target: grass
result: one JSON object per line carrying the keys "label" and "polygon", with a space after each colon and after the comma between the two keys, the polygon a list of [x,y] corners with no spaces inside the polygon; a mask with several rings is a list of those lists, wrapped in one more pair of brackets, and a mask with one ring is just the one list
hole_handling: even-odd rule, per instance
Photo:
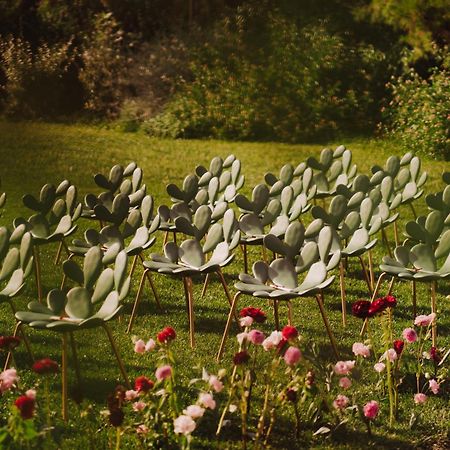
{"label": "grass", "polygon": [[[80,200],[87,192],[96,191],[92,178],[95,173],[106,173],[113,164],[135,160],[143,169],[148,192],[153,195],[157,205],[170,202],[164,188],[170,182],[179,183],[198,164],[207,164],[213,156],[234,153],[242,162],[242,170],[246,177],[244,193],[250,193],[252,186],[263,181],[264,172],[277,170],[287,162],[296,164],[320,152],[322,145],[293,145],[266,143],[262,144],[218,141],[191,141],[155,140],[141,134],[128,134],[108,129],[82,125],[64,125],[40,123],[18,123],[0,122],[0,148],[2,189],[8,196],[0,224],[9,226],[15,217],[31,215],[20,202],[24,193],[37,193],[42,185],[48,182],[56,184],[64,178],[70,179],[79,189]],[[167,325],[174,327],[179,335],[174,347],[180,366],[180,376],[189,379],[200,374],[203,366],[212,372],[229,365],[235,342],[230,338],[222,364],[218,366],[214,360],[226,319],[227,303],[217,280],[212,283],[204,299],[200,299],[201,280],[194,280],[197,347],[192,351],[188,345],[188,332],[182,283],[157,275],[156,283],[165,311],[159,313],[147,287],[133,332],[137,336],[148,338]],[[290,423],[283,423],[272,441],[273,448],[306,448],[429,448],[435,442],[445,438],[449,426],[448,390],[446,395],[434,398],[423,407],[421,423],[411,431],[408,426],[408,410],[412,407],[411,392],[402,394],[404,421],[389,430],[383,424],[386,420],[379,420],[375,438],[369,441],[362,426],[359,432],[351,431],[335,438],[311,437],[311,430],[305,430],[306,442],[293,444],[294,435]],[[80,407],[70,402],[71,423],[62,434],[64,440],[57,444],[57,448],[107,448],[106,434],[95,433],[102,425],[100,410],[105,408],[107,395],[121,379],[105,337],[98,329],[77,335],[83,378],[85,399]],[[152,375],[156,361],[145,359],[133,353],[130,337],[125,332],[140,272],[137,272],[122,321],[114,321],[113,329],[131,378],[141,374]],[[359,321],[351,316],[346,330],[341,325],[339,285],[335,282],[326,294],[326,308],[342,354],[350,358],[351,344],[358,339]],[[353,158],[360,172],[368,173],[373,164],[382,164],[390,154],[401,154],[401,149],[393,143],[367,139],[344,142],[353,152]],[[294,321],[304,336],[315,341],[325,354],[329,355],[329,346],[314,299],[302,299],[294,307]],[[60,358],[60,343],[57,335],[29,330],[36,357]],[[440,346],[450,347],[450,316],[448,312],[448,284],[441,283],[438,290]],[[55,266],[53,260],[57,248],[46,248],[42,256],[44,291],[59,286],[62,274],[60,266]],[[400,302],[396,312],[396,332],[411,324],[410,287],[401,283],[394,291]],[[442,188],[441,172],[449,169],[449,164],[425,159],[422,167],[430,174],[426,189],[430,192]],[[347,281],[348,303],[366,295],[359,268],[352,262]],[[32,385],[37,379],[25,368],[30,364],[22,348],[17,354],[17,364],[21,372],[23,385]],[[25,309],[27,303],[35,297],[34,279],[29,279],[26,288],[16,301],[18,309]],[[228,283],[232,286],[243,266],[242,255],[238,250],[236,260],[225,271]],[[4,305],[0,310],[0,332],[7,334],[13,328],[14,322],[9,310]],[[222,444],[204,437],[198,448],[230,448],[234,446],[230,434]],[[419,312],[429,312],[428,295],[424,286],[419,286]],[[376,264],[387,251],[380,242],[373,255]],[[240,306],[253,304],[269,310],[265,304],[243,296]],[[400,227],[413,216],[408,208],[402,208]],[[53,395],[56,412],[60,408],[58,379]],[[425,201],[421,199],[416,203],[417,213],[426,213]],[[77,236],[90,224],[80,220]],[[249,254],[251,262],[261,257],[256,249]],[[160,236],[151,251],[160,251],[162,242]],[[273,321],[269,320],[262,331],[271,331]],[[285,321],[285,311],[282,307],[281,316]],[[330,142],[329,147],[340,143]]]}

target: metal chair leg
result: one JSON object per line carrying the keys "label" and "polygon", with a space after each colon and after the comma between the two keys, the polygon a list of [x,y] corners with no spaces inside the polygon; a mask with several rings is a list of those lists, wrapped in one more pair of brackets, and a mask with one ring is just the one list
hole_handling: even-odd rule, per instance
{"label": "metal chair leg", "polygon": [[107,335],[119,366],[120,371],[122,376],[125,381],[126,385],[130,390],[131,386],[131,385],[126,371],[123,362],[121,358],[116,344],[114,338],[110,329],[106,323],[105,324],[104,322],[103,327]]}
{"label": "metal chair leg", "polygon": [[364,277],[370,294],[372,294],[372,290],[371,286],[368,272],[362,256],[357,257],[359,258],[363,271]]}
{"label": "metal chair leg", "polygon": [[131,279],[133,275],[136,267],[137,261],[139,257],[139,255],[135,255],[133,259],[129,275]]}
{"label": "metal chair leg", "polygon": [[216,359],[218,363],[219,362],[223,354],[225,347],[226,340],[228,335],[231,324],[237,304],[237,302],[241,294],[241,292],[237,292],[234,297],[231,305],[226,324],[219,349]]}
{"label": "metal chair leg", "polygon": [[322,316],[323,321],[325,325],[329,339],[333,349],[334,354],[337,360],[338,358],[339,360],[339,353],[337,347],[336,341],[331,329],[323,304],[323,293],[321,292],[322,293],[316,295],[316,299]]}
{"label": "metal chair leg", "polygon": [[374,287],[375,283],[375,279],[374,272],[373,263],[372,254],[371,250],[368,250],[368,263],[369,267],[370,283],[370,287],[371,287],[370,291],[373,292]]}
{"label": "metal chair leg", "polygon": [[41,277],[40,262],[40,258],[38,246],[34,245],[33,246],[33,257],[35,273],[35,277],[37,290],[38,298],[39,302],[42,302],[42,294]]}
{"label": "metal chair leg", "polygon": [[[432,281],[431,286],[431,309],[432,313],[436,313],[436,281]],[[432,346],[436,348],[437,340],[437,322],[435,319],[432,323]]]}
{"label": "metal chair leg", "polygon": [[[228,301],[231,307],[232,301],[232,297],[229,291],[228,286],[226,282],[225,278],[221,269],[219,268],[217,272],[218,275],[222,285]],[[239,320],[237,315],[235,311],[234,316],[234,318],[237,324],[239,325]]]}
{"label": "metal chair leg", "polygon": [[145,269],[142,275],[137,293],[133,307],[132,312],[126,332],[127,334],[131,332],[137,311],[138,306],[140,302],[144,285],[146,273],[145,275],[145,271],[149,269]]}
{"label": "metal chair leg", "polygon": [[[26,349],[31,361],[34,362],[34,358],[33,353],[31,349],[31,345],[27,336],[23,328],[23,324],[20,320],[16,326],[16,328],[20,331],[22,339],[25,345]],[[8,302],[11,308],[13,315],[15,315],[16,311],[16,309],[12,301]]]}
{"label": "metal chair leg", "polygon": [[280,328],[279,319],[278,306],[278,302],[277,300],[273,300],[274,317],[275,325],[275,329],[278,331]]}
{"label": "metal chair leg", "polygon": [[415,318],[417,314],[417,296],[416,285],[416,281],[414,280],[412,280],[412,298],[413,314],[413,318]]}
{"label": "metal chair leg", "polygon": [[[374,301],[379,290],[382,282],[384,278],[387,274],[386,272],[382,272],[379,277],[371,298],[371,302],[373,302]],[[361,329],[360,334],[362,336],[364,335],[366,330],[367,326],[368,319],[366,318]],[[392,289],[393,283],[394,278],[393,278],[390,285],[388,294],[390,294]]]}
{"label": "metal chair leg", "polygon": [[68,417],[68,390],[67,367],[67,333],[62,333],[62,413],[63,421],[67,423]]}
{"label": "metal chair leg", "polygon": [[61,257],[61,255],[63,247],[63,242],[62,239],[59,243],[59,244],[55,258],[54,263],[56,265],[58,264]]}
{"label": "metal chair leg", "polygon": [[[3,371],[7,369],[9,366],[11,359],[12,361],[13,354],[12,356],[12,351],[7,352],[7,356],[4,364]],[[19,320],[16,324],[14,331],[13,336],[16,337],[19,329],[21,327],[21,323]]]}
{"label": "metal chair leg", "polygon": [[210,273],[207,273],[205,278],[201,294],[201,298],[204,298],[209,283],[210,277]]}
{"label": "metal chair leg", "polygon": [[346,293],[345,288],[344,269],[344,265],[343,260],[341,260],[340,265],[340,281],[341,301],[342,319],[343,327],[345,328],[347,324],[346,315]]}
{"label": "metal chair leg", "polygon": [[242,244],[242,248],[244,261],[244,272],[247,273],[248,273],[248,261],[247,248],[247,244],[243,243],[245,244]]}
{"label": "metal chair leg", "polygon": [[[145,273],[146,275],[151,288],[155,299],[156,304],[160,311],[163,311],[158,293],[156,287],[150,274],[150,270],[146,269],[145,268]],[[145,260],[141,253],[139,256],[142,262],[146,261]]]}
{"label": "metal chair leg", "polygon": [[[60,288],[62,290],[64,288],[67,276],[66,278],[66,276],[64,272],[63,275]],[[74,253],[70,253],[68,257],[68,260],[71,260],[75,255]]]}

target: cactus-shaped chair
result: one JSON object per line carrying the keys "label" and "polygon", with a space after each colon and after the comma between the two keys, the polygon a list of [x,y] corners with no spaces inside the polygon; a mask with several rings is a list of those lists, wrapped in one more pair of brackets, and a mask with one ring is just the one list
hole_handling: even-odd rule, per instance
{"label": "cactus-shaped chair", "polygon": [[68,260],[63,263],[64,273],[78,285],[69,290],[53,289],[48,293],[46,306],[34,300],[28,304],[28,311],[18,311],[15,316],[20,323],[24,323],[37,330],[53,331],[61,334],[62,338],[62,411],[63,419],[67,420],[68,415],[67,394],[67,352],[68,340],[70,337],[78,380],[80,384],[80,375],[75,346],[74,333],[97,327],[101,327],[105,330],[118,363],[120,371],[128,386],[129,380],[112,334],[107,322],[116,317],[122,308],[121,303],[128,293],[130,285],[130,279],[127,275],[127,256],[124,250],[116,256],[114,268],[104,268],[102,263],[103,253],[99,247],[92,247],[86,254],[81,268],[74,260]]}

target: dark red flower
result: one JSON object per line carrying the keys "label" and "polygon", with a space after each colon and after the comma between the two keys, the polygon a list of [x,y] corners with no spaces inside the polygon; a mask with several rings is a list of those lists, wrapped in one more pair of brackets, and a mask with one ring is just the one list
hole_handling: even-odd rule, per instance
{"label": "dark red flower", "polygon": [[390,308],[396,307],[397,303],[397,298],[391,295],[387,295],[389,296],[384,297],[384,299],[387,305],[387,307],[392,307]]}
{"label": "dark red flower", "polygon": [[287,400],[294,403],[297,402],[297,391],[293,390],[295,389],[288,388],[286,391],[286,396]]}
{"label": "dark red flower", "polygon": [[118,427],[122,425],[124,418],[124,412],[120,409],[115,409],[110,411],[109,420],[110,424],[115,427]]}
{"label": "dark red flower", "polygon": [[430,354],[431,358],[436,364],[440,363],[441,359],[441,356],[439,351],[436,347],[432,346],[430,350]]}
{"label": "dark red flower", "polygon": [[138,376],[140,377],[136,378],[134,387],[137,392],[147,392],[153,388],[154,384],[154,382],[148,378],[144,376]]}
{"label": "dark red flower", "polygon": [[384,297],[382,298],[378,298],[373,301],[370,306],[369,311],[369,317],[373,316],[384,311],[388,306],[388,305],[385,298]]}
{"label": "dark red flower", "polygon": [[284,338],[282,338],[278,344],[277,346],[277,350],[278,354],[283,354],[286,349],[286,348],[288,344],[288,340]]}
{"label": "dark red flower", "polygon": [[248,352],[244,350],[244,351],[239,352],[234,355],[233,360],[234,364],[237,365],[244,364],[249,361],[250,357],[250,356]]}
{"label": "dark red flower", "polygon": [[7,352],[11,351],[17,347],[20,343],[20,338],[13,336],[0,336],[0,350],[9,351]]}
{"label": "dark red flower", "polygon": [[165,327],[159,334],[158,332],[157,338],[160,343],[167,343],[173,340],[175,340],[176,336],[176,334],[175,330],[171,327]]}
{"label": "dark red flower", "polygon": [[25,419],[29,419],[33,417],[34,410],[35,404],[35,400],[25,395],[22,395],[16,399],[14,404],[19,410],[22,418]]}
{"label": "dark red flower", "polygon": [[39,374],[47,374],[56,373],[60,370],[59,369],[58,363],[48,358],[45,358],[35,362],[32,367],[33,371]]}
{"label": "dark red flower", "polygon": [[299,334],[297,329],[295,327],[287,325],[282,330],[282,334],[283,338],[287,340],[296,338]]}
{"label": "dark red flower", "polygon": [[402,352],[405,344],[403,340],[395,340],[393,343],[394,350],[396,351],[397,355],[400,355]]}
{"label": "dark red flower", "polygon": [[352,314],[356,317],[363,319],[365,319],[369,317],[369,311],[371,304],[371,302],[367,300],[359,300],[352,304]]}
{"label": "dark red flower", "polygon": [[239,313],[240,317],[251,317],[254,321],[258,323],[262,323],[265,322],[266,318],[267,318],[266,315],[261,309],[252,307],[247,307],[242,309]]}

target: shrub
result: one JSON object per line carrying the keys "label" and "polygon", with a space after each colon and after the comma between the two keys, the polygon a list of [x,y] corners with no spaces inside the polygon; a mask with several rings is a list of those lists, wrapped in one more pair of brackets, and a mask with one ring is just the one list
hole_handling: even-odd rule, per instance
{"label": "shrub", "polygon": [[449,134],[450,126],[450,98],[449,94],[450,88],[450,59],[445,49],[436,55],[439,66],[431,68],[428,78],[422,78],[412,67],[398,78],[393,78],[388,87],[392,94],[392,100],[384,111],[385,125],[384,130],[399,139],[405,147],[416,152],[446,159],[450,159],[450,138]]}
{"label": "shrub", "polygon": [[65,88],[67,80],[70,75],[69,70],[74,61],[75,55],[71,41],[51,46],[45,43],[41,44],[33,52],[30,44],[25,40],[12,38],[0,39],[0,60],[5,81],[0,88],[3,94],[5,113],[10,116],[33,117],[53,117],[67,110]]}

